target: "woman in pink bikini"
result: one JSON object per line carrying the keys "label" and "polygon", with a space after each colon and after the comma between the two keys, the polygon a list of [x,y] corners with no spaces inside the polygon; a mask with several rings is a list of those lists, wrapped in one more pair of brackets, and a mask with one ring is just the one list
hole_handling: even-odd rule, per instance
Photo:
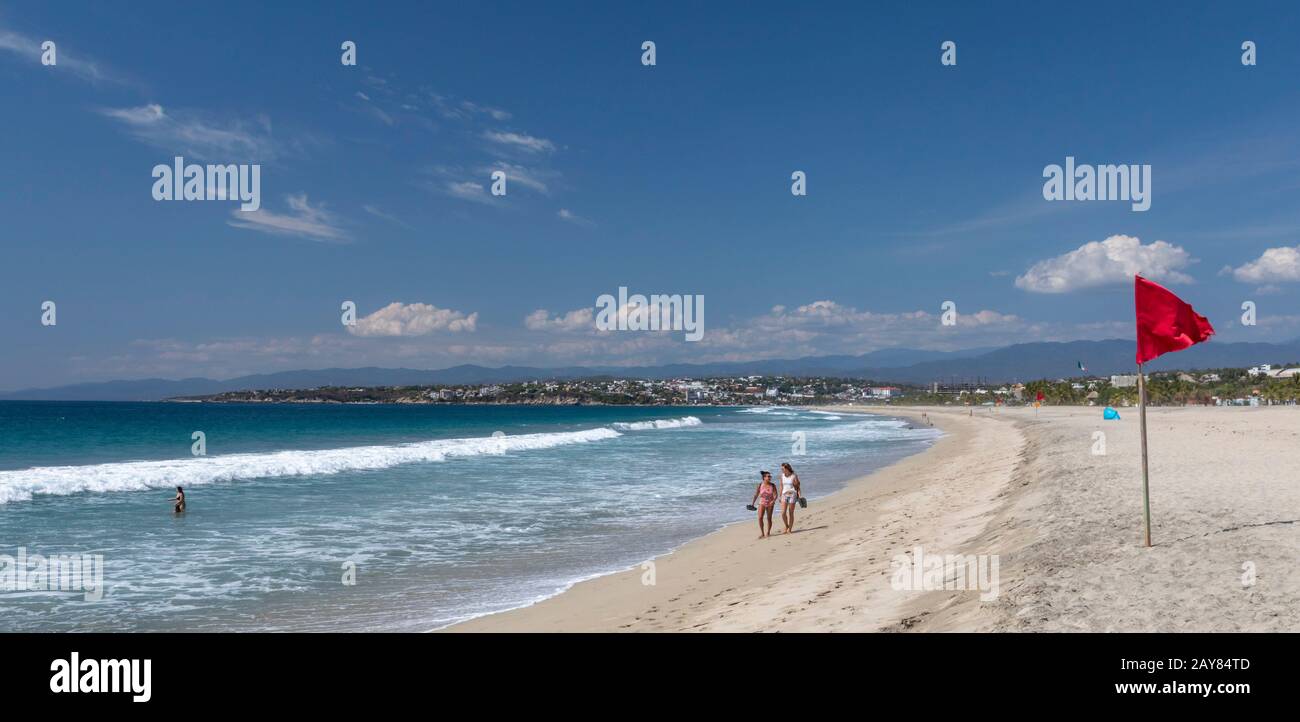
{"label": "woman in pink bikini", "polygon": [[[761,471],[761,481],[756,490],[750,506],[754,507],[757,502],[758,521],[760,529],[760,539],[770,536],[770,532],[772,525],[772,519],[777,493],[777,487],[772,481],[770,471]],[[763,525],[766,517],[766,529]]]}

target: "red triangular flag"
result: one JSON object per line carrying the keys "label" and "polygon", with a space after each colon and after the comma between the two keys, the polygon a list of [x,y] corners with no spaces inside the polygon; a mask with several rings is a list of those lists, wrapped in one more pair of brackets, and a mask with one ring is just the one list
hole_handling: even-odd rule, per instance
{"label": "red triangular flag", "polygon": [[1192,306],[1183,301],[1167,289],[1140,276],[1135,276],[1135,298],[1137,341],[1137,364],[1142,364],[1168,352],[1179,351],[1206,340],[1215,333],[1208,319],[1196,313]]}

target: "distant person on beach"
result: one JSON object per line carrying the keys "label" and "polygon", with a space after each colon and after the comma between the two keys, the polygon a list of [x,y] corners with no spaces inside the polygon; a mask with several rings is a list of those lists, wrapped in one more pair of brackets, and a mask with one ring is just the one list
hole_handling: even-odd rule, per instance
{"label": "distant person on beach", "polygon": [[789,463],[782,463],[781,492],[782,516],[785,527],[783,534],[792,533],[794,524],[795,507],[799,502],[801,495],[800,481]]}
{"label": "distant person on beach", "polygon": [[178,486],[176,488],[177,493],[173,500],[175,502],[174,509],[174,513],[184,513],[186,504],[185,501],[185,495],[182,487]]}
{"label": "distant person on beach", "polygon": [[[757,502],[758,521],[760,529],[760,539],[770,536],[773,512],[777,494],[777,489],[772,480],[770,472],[765,470],[760,472],[761,476],[761,481],[756,490],[750,506],[754,507]],[[766,527],[763,526],[766,517]]]}

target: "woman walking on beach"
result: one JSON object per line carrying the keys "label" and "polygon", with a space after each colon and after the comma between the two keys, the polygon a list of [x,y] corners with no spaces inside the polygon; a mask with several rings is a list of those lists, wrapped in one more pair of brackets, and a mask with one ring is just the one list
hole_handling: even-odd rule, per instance
{"label": "woman walking on beach", "polygon": [[782,463],[781,490],[782,516],[785,527],[783,534],[792,533],[794,524],[795,507],[801,496],[800,480],[789,463]]}
{"label": "woman walking on beach", "polygon": [[[777,493],[777,489],[771,478],[770,471],[761,471],[761,481],[756,490],[750,506],[754,507],[757,501],[758,522],[760,529],[760,539],[770,536],[773,512]],[[766,529],[764,525],[764,517],[766,517]]]}

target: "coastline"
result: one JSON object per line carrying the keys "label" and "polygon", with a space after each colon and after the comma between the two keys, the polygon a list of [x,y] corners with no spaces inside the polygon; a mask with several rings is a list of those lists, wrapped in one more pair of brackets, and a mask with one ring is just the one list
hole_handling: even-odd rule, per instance
{"label": "coastline", "polygon": [[[1018,433],[1010,425],[988,423],[984,418],[926,408],[833,406],[824,410],[898,417],[915,422],[928,412],[943,435],[929,447],[865,476],[859,476],[797,513],[795,533],[758,540],[754,520],[733,523],[653,560],[653,584],[647,584],[652,568],[643,565],[581,581],[535,604],[471,619],[435,631],[444,632],[593,631],[747,631],[777,628],[786,630],[879,629],[902,621],[911,595],[898,594],[887,584],[892,555],[919,535],[905,533],[918,493],[987,497],[990,501],[1010,475],[1001,465],[961,482],[959,468],[974,454],[1017,442]],[[935,536],[951,538],[970,532],[951,518],[955,504],[944,504],[948,509],[927,522]],[[844,552],[848,549],[891,547],[860,559]],[[941,477],[949,481],[948,490],[937,489]],[[816,613],[790,611],[802,604]],[[942,477],[933,473],[936,467],[950,469]],[[862,604],[864,586],[873,600]],[[854,604],[836,604],[852,595]]]}
{"label": "coastline", "polygon": [[[586,580],[531,606],[484,616],[438,630],[454,632],[761,631],[877,631],[1300,632],[1300,573],[1292,551],[1300,546],[1300,457],[1300,415],[1294,407],[1149,408],[1153,547],[1143,547],[1140,455],[1136,413],[1105,422],[1098,407],[998,408],[889,408],[834,407],[838,412],[884,414],[913,420],[926,413],[945,434],[929,448],[851,482],[797,514],[795,534],[758,540],[753,521],[735,523],[654,560],[654,585],[641,583],[646,570],[639,567]],[[975,555],[1000,559],[995,595],[986,600],[976,588],[895,589],[892,560],[913,558],[919,546],[926,556]]]}

